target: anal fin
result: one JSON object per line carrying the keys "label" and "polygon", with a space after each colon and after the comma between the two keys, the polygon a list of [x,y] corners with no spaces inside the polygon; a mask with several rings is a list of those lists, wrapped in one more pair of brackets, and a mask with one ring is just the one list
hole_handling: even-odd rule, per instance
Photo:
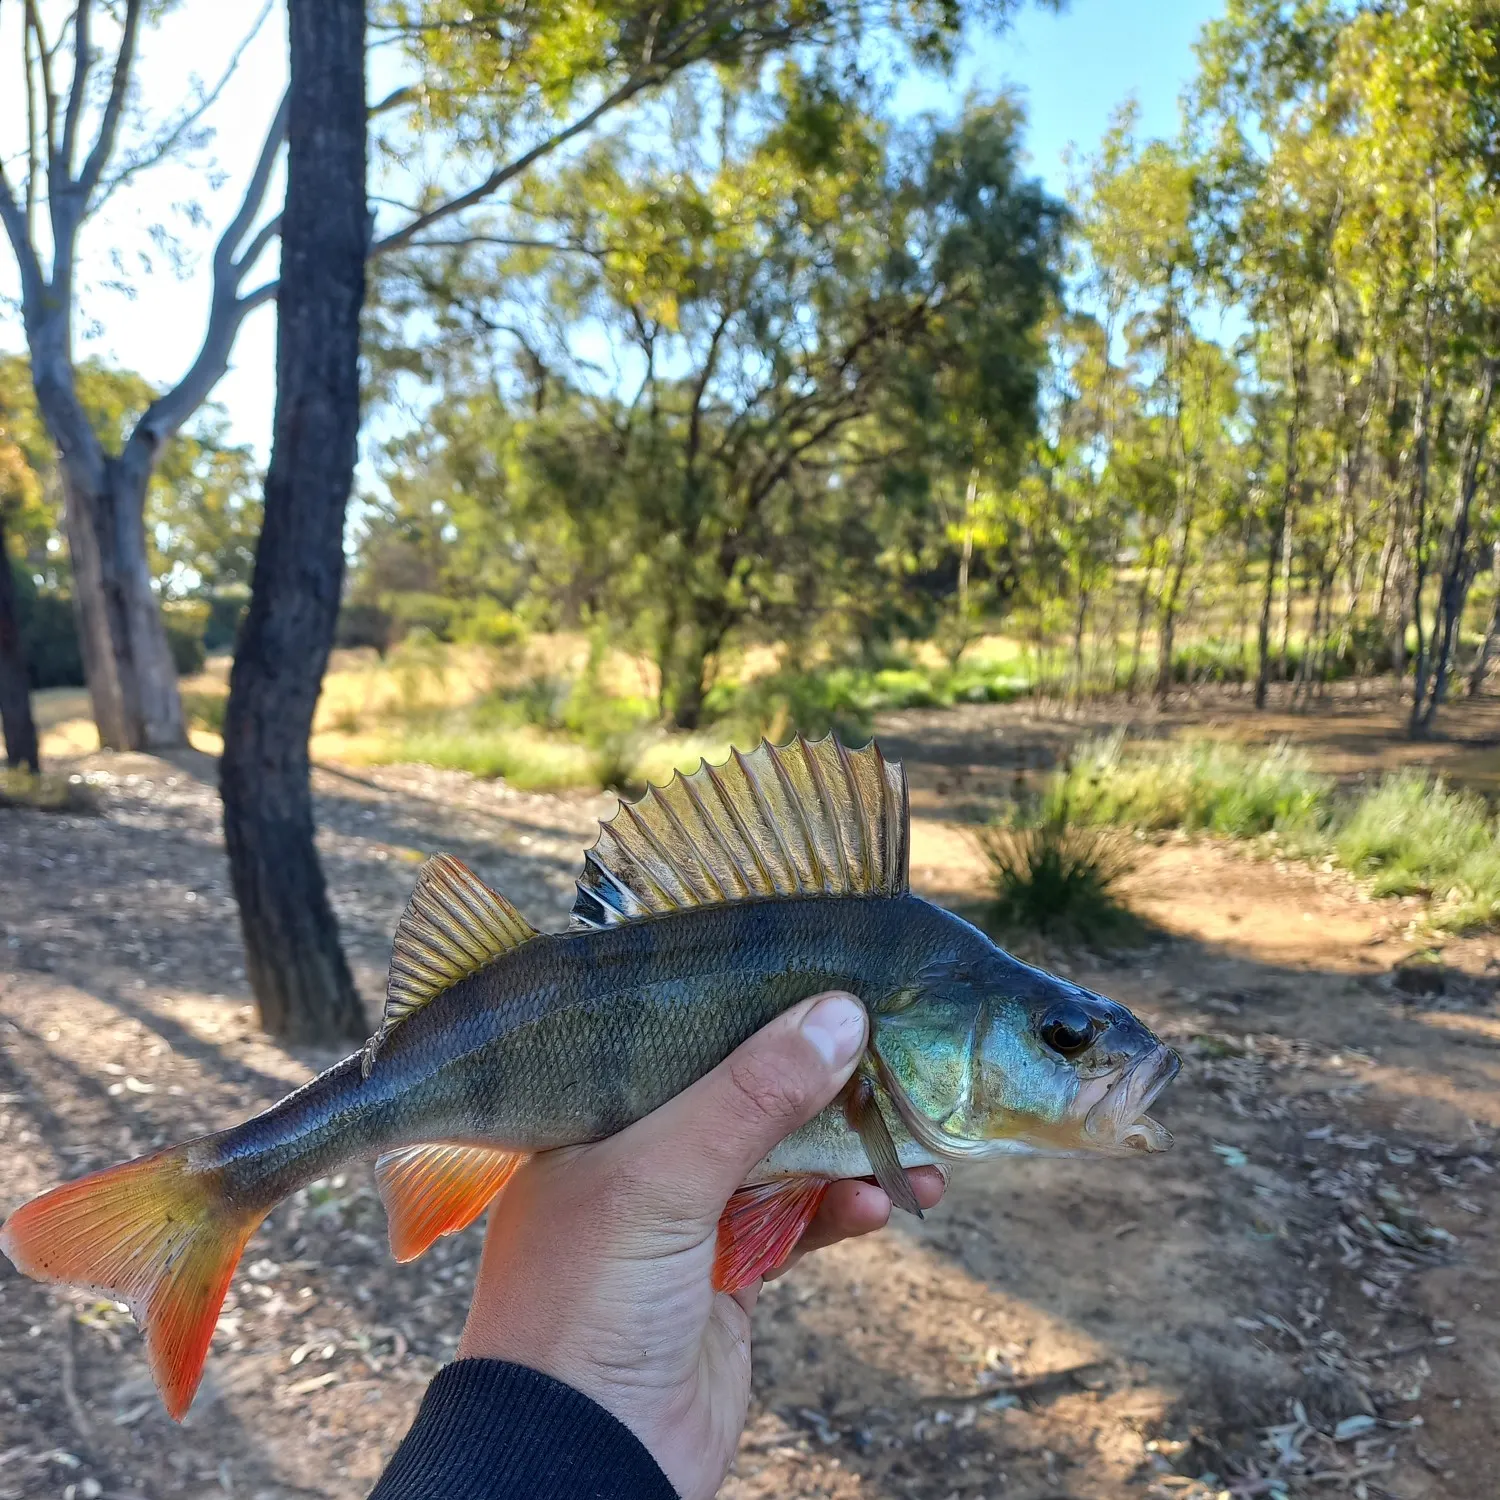
{"label": "anal fin", "polygon": [[733,1195],[719,1220],[717,1249],[713,1269],[714,1290],[735,1292],[772,1272],[792,1252],[816,1212],[831,1182],[827,1178],[811,1176],[790,1176],[742,1188]]}
{"label": "anal fin", "polygon": [[419,1257],[439,1237],[462,1230],[475,1220],[502,1189],[527,1155],[495,1148],[444,1144],[426,1144],[402,1148],[380,1155],[375,1166],[376,1183],[388,1216],[390,1245],[394,1258],[402,1263]]}

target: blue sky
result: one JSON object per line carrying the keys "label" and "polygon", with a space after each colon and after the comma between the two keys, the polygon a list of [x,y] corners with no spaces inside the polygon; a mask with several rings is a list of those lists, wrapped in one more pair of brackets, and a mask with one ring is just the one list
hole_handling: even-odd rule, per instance
{"label": "blue sky", "polygon": [[[209,154],[145,174],[134,191],[120,196],[84,231],[82,281],[93,286],[79,321],[79,356],[95,355],[129,366],[163,385],[177,379],[192,361],[202,329],[213,235],[230,218],[285,80],[284,20],[278,3],[216,109],[217,136]],[[1066,186],[1064,155],[1071,143],[1090,151],[1105,129],[1114,108],[1133,94],[1140,104],[1142,134],[1170,134],[1177,125],[1177,98],[1193,71],[1192,43],[1204,23],[1220,12],[1223,0],[1074,0],[1062,15],[1028,8],[1007,35],[970,49],[951,88],[913,79],[898,91],[898,108],[937,109],[975,86],[987,92],[1006,85],[1022,92],[1029,110],[1028,145],[1033,169],[1057,192]],[[196,72],[211,79],[240,37],[223,24],[222,0],[189,0],[146,40],[142,60],[143,96],[171,104],[183,98],[185,81]],[[236,347],[232,368],[215,392],[237,439],[251,444],[263,459],[268,451],[274,389],[274,310],[266,306],[246,321]],[[166,270],[149,237],[154,224],[172,225],[189,255],[178,272]],[[10,161],[18,139],[20,91],[7,89],[0,98],[0,149]],[[15,55],[18,6],[0,8],[0,56]],[[133,298],[108,290],[112,255],[121,256],[137,286]],[[0,243],[0,293],[13,294],[16,281],[8,247]],[[20,348],[17,320],[0,310],[0,347]],[[183,214],[181,204],[202,202],[209,222],[195,227]],[[204,169],[211,154],[220,185],[208,187]],[[151,256],[152,274],[140,277],[141,253]]]}

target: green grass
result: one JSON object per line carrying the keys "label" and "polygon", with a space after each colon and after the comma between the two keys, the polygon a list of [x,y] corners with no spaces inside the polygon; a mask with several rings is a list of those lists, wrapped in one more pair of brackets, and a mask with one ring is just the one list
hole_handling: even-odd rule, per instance
{"label": "green grass", "polygon": [[1054,799],[1038,808],[1021,811],[1013,822],[988,826],[976,837],[989,866],[991,894],[988,916],[995,928],[1033,930],[1048,936],[1098,944],[1138,937],[1141,925],[1118,899],[1116,887],[1135,865],[1129,838],[1118,830],[1071,822],[1065,801]]}
{"label": "green grass", "polygon": [[1331,812],[1333,779],[1313,773],[1305,757],[1285,744],[1256,752],[1210,742],[1154,747],[1126,746],[1122,735],[1116,735],[1082,745],[1062,777],[1062,791],[1076,821],[1121,824],[1151,831],[1174,827],[1245,839],[1271,833],[1302,838],[1325,824]]}
{"label": "green grass", "polygon": [[1084,745],[1047,788],[1048,805],[1066,807],[1073,824],[1115,824],[1150,831],[1174,828],[1244,839],[1272,837],[1279,852],[1305,858],[1328,858],[1369,884],[1375,896],[1421,896],[1429,901],[1428,921],[1435,929],[1457,931],[1500,925],[1500,829],[1488,803],[1475,793],[1455,789],[1422,772],[1406,771],[1384,777],[1364,791],[1340,793],[1333,778],[1315,773],[1304,756],[1287,745],[1253,750],[1207,742],[1178,745],[1127,744],[1119,735]]}
{"label": "green grass", "polygon": [[1459,930],[1493,924],[1500,915],[1500,848],[1495,819],[1484,799],[1473,793],[1453,789],[1423,772],[1406,771],[1387,777],[1359,799],[1332,841],[1337,861],[1354,873],[1370,879],[1373,894],[1394,896],[1417,895],[1431,899],[1435,924]]}

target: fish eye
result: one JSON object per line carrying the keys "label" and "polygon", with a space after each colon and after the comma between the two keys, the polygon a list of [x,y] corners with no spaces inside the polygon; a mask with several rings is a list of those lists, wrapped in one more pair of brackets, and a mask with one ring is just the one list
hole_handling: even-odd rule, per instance
{"label": "fish eye", "polygon": [[1085,1007],[1074,1001],[1066,1001],[1053,1006],[1047,1013],[1039,1028],[1039,1035],[1045,1045],[1064,1059],[1071,1060],[1077,1057],[1091,1045],[1097,1030],[1094,1018]]}

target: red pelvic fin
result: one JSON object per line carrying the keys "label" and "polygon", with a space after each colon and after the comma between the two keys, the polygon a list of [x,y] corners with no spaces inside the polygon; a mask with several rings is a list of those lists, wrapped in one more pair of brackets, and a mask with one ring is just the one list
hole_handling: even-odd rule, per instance
{"label": "red pelvic fin", "polygon": [[217,1190],[213,1174],[190,1167],[184,1147],[141,1158],[60,1186],[13,1211],[0,1232],[0,1247],[19,1269],[33,1277],[92,1289],[128,1304],[145,1337],[151,1371],[169,1414],[180,1421],[195,1395],[222,1302],[246,1242],[263,1215],[233,1209]]}
{"label": "red pelvic fin", "polygon": [[775,1270],[791,1253],[816,1212],[830,1184],[828,1178],[792,1175],[741,1189],[733,1195],[719,1221],[717,1249],[713,1271],[714,1289],[733,1293]]}
{"label": "red pelvic fin", "polygon": [[441,1144],[408,1146],[379,1156],[375,1169],[377,1186],[388,1215],[391,1251],[398,1261],[409,1261],[423,1254],[438,1237],[464,1229],[481,1214],[527,1156],[494,1148]]}

